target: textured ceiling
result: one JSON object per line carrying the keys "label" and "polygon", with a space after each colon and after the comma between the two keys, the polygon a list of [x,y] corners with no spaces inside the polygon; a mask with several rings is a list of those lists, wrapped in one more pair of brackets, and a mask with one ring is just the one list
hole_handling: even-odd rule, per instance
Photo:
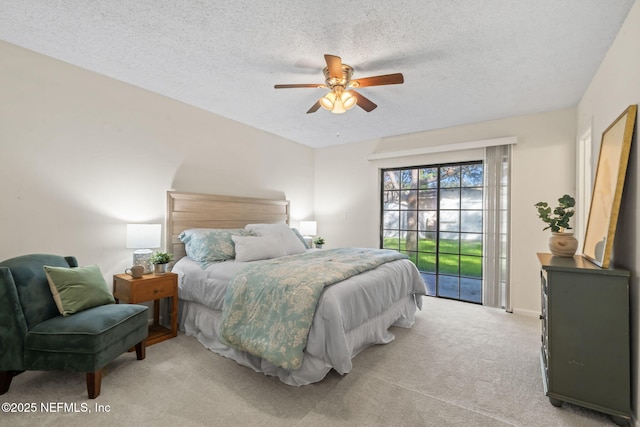
{"label": "textured ceiling", "polygon": [[[0,0],[0,39],[140,87],[312,147],[341,144],[575,106],[588,85],[632,5],[634,0],[382,0],[322,1],[284,0],[271,1],[159,0]],[[311,115],[305,112],[325,93],[324,89],[273,89],[277,83],[323,83],[324,53],[336,55],[355,68],[354,78],[402,72],[406,82],[401,85],[360,88],[360,92],[379,106],[369,114],[357,107],[339,116],[322,109]]]}

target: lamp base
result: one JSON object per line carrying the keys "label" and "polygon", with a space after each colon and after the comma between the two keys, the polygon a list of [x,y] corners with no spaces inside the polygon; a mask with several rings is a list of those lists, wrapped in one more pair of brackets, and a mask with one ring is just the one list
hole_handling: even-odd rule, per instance
{"label": "lamp base", "polygon": [[144,267],[144,271],[143,274],[150,274],[153,270],[153,265],[150,259],[153,251],[149,249],[140,249],[133,252],[133,265],[135,266],[139,265]]}
{"label": "lamp base", "polygon": [[309,236],[303,236],[303,238],[308,249],[309,247],[309,249],[313,248],[313,237]]}

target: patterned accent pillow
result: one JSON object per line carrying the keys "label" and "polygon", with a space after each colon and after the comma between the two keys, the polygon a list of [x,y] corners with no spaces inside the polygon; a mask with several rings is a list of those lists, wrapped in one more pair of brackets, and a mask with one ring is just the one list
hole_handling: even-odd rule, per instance
{"label": "patterned accent pillow", "polygon": [[249,232],[243,229],[189,229],[184,231],[180,234],[179,239],[184,243],[187,256],[194,261],[198,263],[203,269],[212,263],[235,258],[235,246],[231,236],[250,236]]}
{"label": "patterned accent pillow", "polygon": [[291,229],[301,242],[302,242],[306,249],[310,249],[310,248],[304,238],[301,234],[297,228],[291,228]]}

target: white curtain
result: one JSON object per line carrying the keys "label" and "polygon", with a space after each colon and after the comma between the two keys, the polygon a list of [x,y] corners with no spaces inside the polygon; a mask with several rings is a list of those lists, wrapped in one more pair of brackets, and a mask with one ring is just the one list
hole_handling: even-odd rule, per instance
{"label": "white curtain", "polygon": [[488,306],[502,308],[509,312],[512,311],[510,300],[509,284],[510,244],[510,172],[512,145],[485,147],[484,171],[485,177],[484,202],[484,243],[483,288],[483,304]]}

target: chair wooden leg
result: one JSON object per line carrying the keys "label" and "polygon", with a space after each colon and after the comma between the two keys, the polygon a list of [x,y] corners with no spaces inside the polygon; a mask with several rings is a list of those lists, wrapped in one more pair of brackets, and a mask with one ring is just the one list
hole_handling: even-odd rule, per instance
{"label": "chair wooden leg", "polygon": [[147,339],[143,340],[139,343],[135,345],[137,360],[143,360],[146,356],[146,340]]}
{"label": "chair wooden leg", "polygon": [[9,389],[11,383],[14,376],[14,371],[0,371],[0,395],[5,394]]}
{"label": "chair wooden leg", "polygon": [[88,395],[89,399],[93,399],[97,398],[100,394],[102,374],[102,370],[98,370],[98,371],[86,373],[86,379]]}

